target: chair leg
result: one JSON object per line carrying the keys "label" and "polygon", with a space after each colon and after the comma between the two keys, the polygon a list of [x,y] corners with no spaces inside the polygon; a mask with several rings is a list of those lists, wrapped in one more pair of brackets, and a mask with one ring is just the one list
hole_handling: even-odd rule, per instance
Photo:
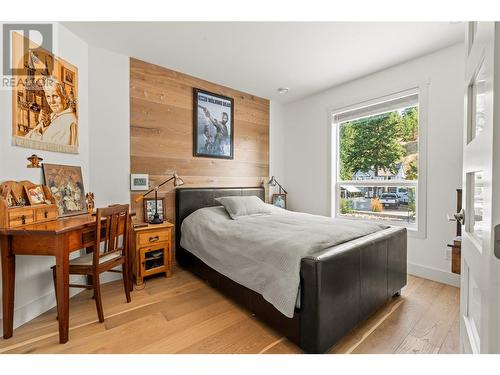
{"label": "chair leg", "polygon": [[56,320],[58,320],[57,309],[58,302],[57,298],[56,285],[56,266],[52,267],[53,277],[54,288],[56,300]]}
{"label": "chair leg", "polygon": [[122,274],[124,286],[126,297],[127,303],[130,303],[131,301],[129,286],[129,274],[128,263],[125,261],[122,265]]}
{"label": "chair leg", "polygon": [[99,274],[95,274],[93,278],[94,288],[94,294],[97,312],[100,323],[104,322],[104,317],[102,304],[100,288],[100,276]]}

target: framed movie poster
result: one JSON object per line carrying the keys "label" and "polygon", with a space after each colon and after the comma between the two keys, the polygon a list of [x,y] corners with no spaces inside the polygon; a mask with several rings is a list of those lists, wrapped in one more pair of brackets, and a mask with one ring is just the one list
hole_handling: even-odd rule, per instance
{"label": "framed movie poster", "polygon": [[[17,32],[12,32],[12,66],[17,72],[13,77],[17,85],[13,89],[12,141],[14,145],[27,148],[66,153],[78,153],[78,71],[77,67],[41,48]],[[25,41],[29,48],[24,49]]]}
{"label": "framed movie poster", "polygon": [[81,214],[87,212],[85,200],[85,195],[82,174],[80,166],[74,166],[50,164],[42,164],[45,184],[50,190],[56,201],[59,217]]}
{"label": "framed movie poster", "polygon": [[194,137],[193,143],[194,151],[194,156],[205,157],[230,159],[234,159],[234,99],[228,97],[194,88],[194,127],[193,131]]}

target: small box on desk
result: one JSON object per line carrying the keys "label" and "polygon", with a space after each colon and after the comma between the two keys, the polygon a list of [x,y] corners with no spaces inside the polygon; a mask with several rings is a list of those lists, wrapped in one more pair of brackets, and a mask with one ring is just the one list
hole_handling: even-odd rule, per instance
{"label": "small box on desk", "polygon": [[[48,188],[44,185],[35,184],[29,181],[5,181],[0,186],[0,228],[13,228],[25,225],[50,221],[58,219],[58,211],[54,197]],[[39,196],[27,197],[31,191]]]}

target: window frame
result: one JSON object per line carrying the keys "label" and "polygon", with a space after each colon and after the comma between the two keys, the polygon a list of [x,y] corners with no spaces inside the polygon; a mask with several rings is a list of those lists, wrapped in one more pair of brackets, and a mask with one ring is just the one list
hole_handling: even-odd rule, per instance
{"label": "window frame", "polygon": [[[340,185],[367,186],[415,186],[417,199],[416,206],[417,210],[416,225],[389,220],[379,221],[390,225],[406,227],[410,237],[421,238],[426,238],[427,206],[427,193],[426,189],[427,173],[427,138],[428,116],[428,82],[423,81],[398,91],[394,90],[390,93],[380,93],[383,95],[374,96],[370,99],[352,100],[355,104],[342,107],[328,109],[328,115],[330,150],[330,161],[329,165],[330,181],[330,217],[366,221],[366,219],[340,215]],[[340,181],[339,139],[340,123],[335,122],[335,116],[340,113],[373,106],[383,102],[392,101],[405,96],[414,95],[418,94],[419,118],[419,126],[418,143],[419,147],[418,162],[419,175],[416,183],[409,180],[362,180]]]}

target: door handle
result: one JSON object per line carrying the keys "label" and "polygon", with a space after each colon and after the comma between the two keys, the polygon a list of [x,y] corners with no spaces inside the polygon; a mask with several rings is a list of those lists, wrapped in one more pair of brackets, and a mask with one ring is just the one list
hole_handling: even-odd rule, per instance
{"label": "door handle", "polygon": [[456,221],[463,225],[465,224],[465,213],[464,209],[461,209],[458,213],[454,213],[452,216],[448,215],[448,220],[451,221]]}
{"label": "door handle", "polygon": [[497,258],[500,259],[500,224],[494,227],[494,253]]}

